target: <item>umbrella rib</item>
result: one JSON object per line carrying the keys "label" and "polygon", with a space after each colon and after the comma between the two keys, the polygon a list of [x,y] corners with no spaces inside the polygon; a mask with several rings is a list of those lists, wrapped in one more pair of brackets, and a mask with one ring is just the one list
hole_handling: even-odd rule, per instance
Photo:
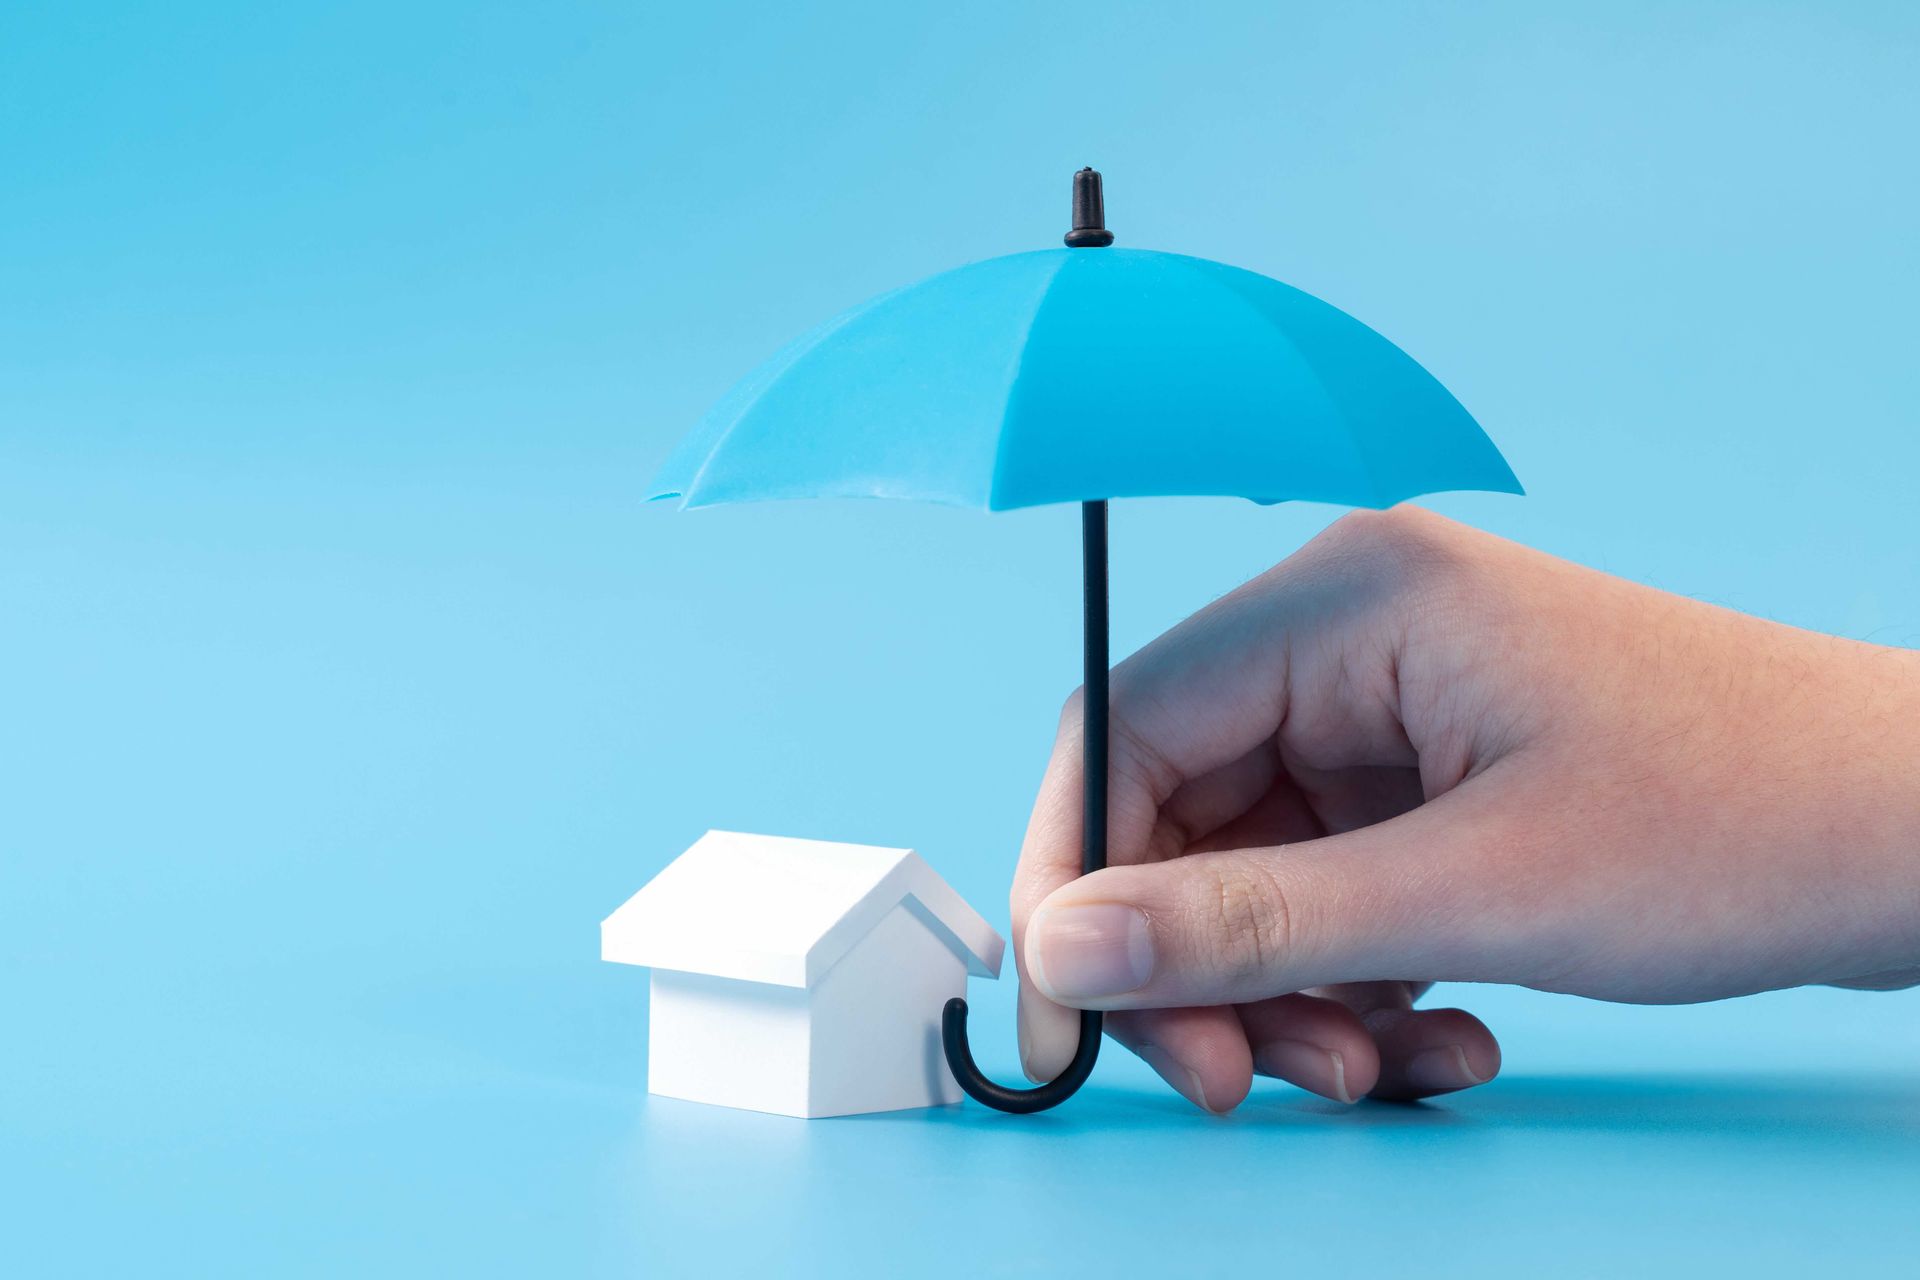
{"label": "umbrella rib", "polygon": [[1021,333],[1005,395],[1002,399],[1001,419],[995,440],[988,487],[986,506],[988,510],[1002,510],[998,503],[1003,465],[1008,436],[1007,426],[1013,415],[1033,338],[1062,272],[1076,251],[1068,250],[1054,256],[1055,264],[1028,315],[1025,327]]}
{"label": "umbrella rib", "polygon": [[1215,269],[1219,264],[1187,255],[1172,254],[1187,270],[1203,279],[1213,289],[1231,298],[1237,306],[1258,318],[1297,359],[1319,393],[1329,412],[1340,425],[1339,439],[1344,443],[1376,507],[1392,504],[1382,502],[1385,492],[1373,463],[1359,443],[1350,419],[1329,387],[1315,362],[1299,342],[1271,316],[1230,282],[1222,278],[1223,272]]}
{"label": "umbrella rib", "polygon": [[705,475],[723,451],[728,441],[775,387],[811,352],[848,325],[866,315],[911,286],[889,291],[869,299],[824,322],[772,356],[761,367],[780,361],[780,367],[768,376],[765,384],[753,391],[733,418],[718,434],[683,487],[681,499],[683,505],[689,504]]}

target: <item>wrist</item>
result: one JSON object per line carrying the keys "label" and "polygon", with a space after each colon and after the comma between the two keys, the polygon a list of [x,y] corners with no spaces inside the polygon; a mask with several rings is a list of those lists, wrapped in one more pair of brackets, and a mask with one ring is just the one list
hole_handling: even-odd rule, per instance
{"label": "wrist", "polygon": [[[1852,880],[1851,892],[1834,885],[1839,897],[1852,904],[1856,927],[1851,931],[1857,952],[1837,979],[1860,985],[1908,986],[1920,972],[1898,982],[1897,975],[1920,970],[1920,651],[1835,640],[1843,649],[1849,678],[1830,705],[1835,722],[1827,743],[1808,741],[1808,771],[1817,779],[1823,772],[1817,757],[1832,752],[1837,778],[1823,809],[1834,838],[1831,845],[1834,873]],[[1863,975],[1885,977],[1886,982],[1862,982]]]}

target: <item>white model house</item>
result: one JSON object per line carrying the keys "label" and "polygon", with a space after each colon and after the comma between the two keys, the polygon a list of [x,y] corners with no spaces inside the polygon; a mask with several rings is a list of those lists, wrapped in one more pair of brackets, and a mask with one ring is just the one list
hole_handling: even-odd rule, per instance
{"label": "white model house", "polygon": [[997,932],[916,854],[906,850],[714,831],[707,833],[602,923],[602,959],[650,967],[649,1090],[677,1098],[802,1117],[818,1117],[948,1104],[962,1096],[943,1059],[940,1016],[947,999],[964,994],[968,974],[997,977],[1005,945]]}

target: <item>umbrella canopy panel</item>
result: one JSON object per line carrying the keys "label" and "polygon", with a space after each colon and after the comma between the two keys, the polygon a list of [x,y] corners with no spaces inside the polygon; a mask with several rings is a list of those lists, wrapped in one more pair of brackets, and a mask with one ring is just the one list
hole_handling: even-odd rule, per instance
{"label": "umbrella canopy panel", "polygon": [[1452,394],[1398,347],[1341,310],[1269,277],[1203,259],[1154,251],[1061,249],[1012,255],[966,266],[871,300],[802,336],[737,385],[684,440],[657,476],[653,495],[696,506],[769,499],[842,496],[913,499],[992,509],[1136,496],[1221,494],[1271,503],[1295,498],[1380,508],[1421,494],[1453,490],[1522,491],[1498,451]]}

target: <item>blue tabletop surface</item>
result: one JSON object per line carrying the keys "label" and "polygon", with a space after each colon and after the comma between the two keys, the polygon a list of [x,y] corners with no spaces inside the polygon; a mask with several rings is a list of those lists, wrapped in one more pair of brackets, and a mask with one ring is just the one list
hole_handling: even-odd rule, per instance
{"label": "blue tabletop surface", "polygon": [[[1506,1071],[1490,1087],[1421,1106],[1338,1108],[1268,1082],[1231,1118],[1201,1116],[1115,1049],[1072,1105],[1028,1120],[961,1108],[810,1123],[647,1098],[645,973],[598,962],[596,922],[709,826],[914,847],[1003,930],[1007,880],[1060,702],[1079,676],[1076,515],[831,502],[677,513],[640,502],[651,469],[725,386],[792,335],[871,294],[957,263],[1057,243],[1072,169],[1100,166],[1120,243],[1224,259],[1299,284],[1379,328],[1452,387],[1503,449],[1530,493],[1436,499],[1446,514],[1611,572],[1797,624],[1898,645],[1920,644],[1920,324],[1917,13],[1902,5],[1102,6],[1098,22],[1067,6],[228,5],[14,6],[0,47],[0,861],[0,1272],[10,1275],[1792,1274],[1913,1272],[1920,1217],[1920,995],[1795,991],[1700,1008],[1631,1009],[1515,991],[1441,988],[1503,1037]],[[1122,654],[1309,539],[1337,510],[1187,499],[1122,503],[1113,512],[1114,646]],[[1010,983],[976,983],[976,1047],[989,1070],[1014,1077]]]}

